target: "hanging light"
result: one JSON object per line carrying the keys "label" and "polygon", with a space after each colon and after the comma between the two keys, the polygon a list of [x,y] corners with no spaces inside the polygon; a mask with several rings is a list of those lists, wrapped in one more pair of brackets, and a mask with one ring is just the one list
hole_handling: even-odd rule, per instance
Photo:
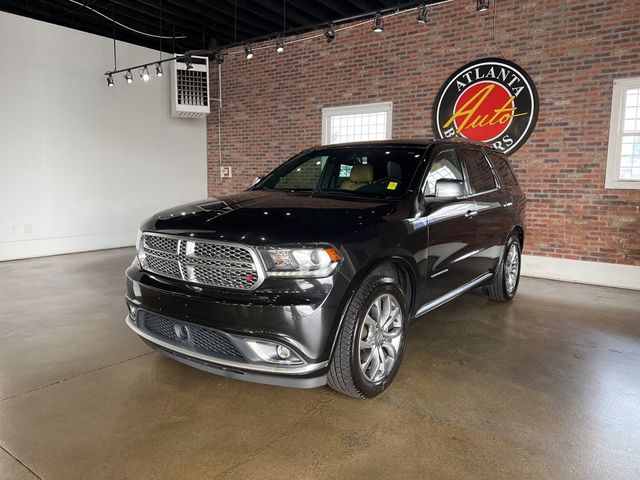
{"label": "hanging light", "polygon": [[330,25],[324,30],[324,35],[326,38],[327,43],[332,43],[335,38],[335,32],[333,26],[334,25]]}
{"label": "hanging light", "polygon": [[253,57],[254,56],[250,45],[248,45],[244,47],[244,49],[245,55],[248,60],[252,59]]}
{"label": "hanging light", "polygon": [[489,0],[477,0],[476,5],[478,13],[479,12],[483,12],[488,10],[489,8]]}
{"label": "hanging light", "polygon": [[384,21],[379,11],[376,15],[374,23],[373,30],[376,33],[380,33],[384,31]]}
{"label": "hanging light", "polygon": [[109,74],[107,77],[107,83],[108,87],[112,87],[114,86],[114,82],[112,76],[112,74]]}
{"label": "hanging light", "polygon": [[124,76],[126,83],[129,84],[133,83],[133,78],[131,72],[131,70],[127,70]]}
{"label": "hanging light", "polygon": [[146,66],[141,69],[140,70],[140,78],[145,82],[147,82],[149,79],[149,72],[147,67]]}
{"label": "hanging light", "polygon": [[283,53],[284,51],[284,43],[282,39],[278,39],[277,43],[276,44],[276,52],[279,53]]}
{"label": "hanging light", "polygon": [[156,66],[156,76],[158,77],[162,77],[163,75],[163,71],[162,67],[160,63],[157,63]]}
{"label": "hanging light", "polygon": [[420,9],[419,16],[418,14],[417,21],[422,24],[426,24],[430,22],[429,21],[427,9],[426,5],[423,4]]}

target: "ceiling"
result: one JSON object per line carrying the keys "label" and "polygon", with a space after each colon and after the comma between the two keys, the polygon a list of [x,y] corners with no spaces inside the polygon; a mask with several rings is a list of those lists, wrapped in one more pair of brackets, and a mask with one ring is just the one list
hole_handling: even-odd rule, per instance
{"label": "ceiling", "polygon": [[[285,31],[289,33],[309,30],[336,20],[387,9],[409,6],[406,1],[390,0],[232,0],[11,0],[0,0],[0,10],[112,38],[114,26],[111,20],[100,16],[101,13],[131,28],[153,35],[162,35],[169,38],[164,40],[135,33],[125,28],[115,26],[115,33],[118,40],[157,49],[162,41],[163,50],[182,53],[187,50],[219,47],[262,37],[273,36],[283,31],[283,6],[286,6]],[[187,36],[173,41],[171,37],[175,28],[175,36]],[[416,5],[421,2],[407,2]]]}

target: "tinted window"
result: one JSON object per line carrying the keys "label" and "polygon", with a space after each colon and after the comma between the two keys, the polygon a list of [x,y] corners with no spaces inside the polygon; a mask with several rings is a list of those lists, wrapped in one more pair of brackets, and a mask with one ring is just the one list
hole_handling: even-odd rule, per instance
{"label": "tinted window", "polygon": [[438,153],[431,166],[425,182],[424,191],[424,196],[431,196],[435,195],[435,185],[438,179],[447,179],[464,180],[464,179],[460,162],[454,150],[449,150]]}
{"label": "tinted window", "polygon": [[406,192],[423,157],[425,148],[385,146],[364,146],[360,147],[330,147],[312,152],[306,155],[295,157],[275,170],[254,188],[292,191],[333,192],[349,195],[385,197],[400,197]]}
{"label": "tinted window", "polygon": [[482,152],[474,150],[463,150],[461,153],[463,160],[468,170],[470,183],[475,193],[479,193],[490,190],[495,189],[496,187],[495,181],[492,170],[488,162],[482,153]]}
{"label": "tinted window", "polygon": [[517,181],[507,161],[502,157],[498,155],[491,153],[487,154],[490,159],[502,183],[507,186],[513,186],[517,185]]}

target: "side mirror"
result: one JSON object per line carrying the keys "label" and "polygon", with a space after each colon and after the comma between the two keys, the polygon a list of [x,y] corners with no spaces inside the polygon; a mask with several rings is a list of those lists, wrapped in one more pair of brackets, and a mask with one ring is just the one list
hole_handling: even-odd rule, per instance
{"label": "side mirror", "polygon": [[264,177],[258,176],[254,179],[254,180],[251,185],[252,187],[259,183],[262,179]]}
{"label": "side mirror", "polygon": [[436,181],[435,188],[435,196],[438,198],[455,198],[460,197],[464,195],[464,182],[460,180],[452,179],[440,179]]}

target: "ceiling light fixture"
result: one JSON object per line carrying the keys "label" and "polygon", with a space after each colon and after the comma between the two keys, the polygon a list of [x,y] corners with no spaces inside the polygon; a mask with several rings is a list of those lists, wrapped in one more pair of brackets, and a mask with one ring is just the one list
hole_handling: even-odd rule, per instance
{"label": "ceiling light fixture", "polygon": [[147,67],[145,66],[141,69],[140,70],[140,78],[145,82],[147,82],[149,79],[149,72]]}
{"label": "ceiling light fixture", "polygon": [[107,83],[108,87],[112,87],[114,86],[114,82],[111,74],[109,74],[107,78]]}
{"label": "ceiling light fixture", "polygon": [[254,56],[250,45],[248,45],[244,47],[244,50],[247,61],[248,60],[252,59]]}
{"label": "ceiling light fixture", "polygon": [[477,0],[476,5],[478,13],[479,12],[483,12],[488,10],[489,8],[489,0]]}
{"label": "ceiling light fixture", "polygon": [[283,53],[284,51],[284,43],[282,39],[279,39],[276,44],[276,52],[279,53]]}
{"label": "ceiling light fixture", "polygon": [[335,38],[335,32],[332,24],[331,24],[324,30],[324,35],[326,38],[327,43],[332,43]]}
{"label": "ceiling light fixture", "polygon": [[131,70],[127,70],[124,76],[126,83],[129,84],[133,83],[133,78],[131,72]]}
{"label": "ceiling light fixture", "polygon": [[380,13],[381,12],[378,12],[375,17],[373,31],[376,33],[380,33],[384,31],[384,21]]}
{"label": "ceiling light fixture", "polygon": [[162,67],[160,63],[157,63],[156,66],[156,76],[158,77],[162,77],[163,75],[163,71]]}
{"label": "ceiling light fixture", "polygon": [[423,4],[420,8],[420,10],[419,14],[417,18],[417,21],[422,24],[426,24],[430,22],[429,21],[427,9],[426,5]]}

